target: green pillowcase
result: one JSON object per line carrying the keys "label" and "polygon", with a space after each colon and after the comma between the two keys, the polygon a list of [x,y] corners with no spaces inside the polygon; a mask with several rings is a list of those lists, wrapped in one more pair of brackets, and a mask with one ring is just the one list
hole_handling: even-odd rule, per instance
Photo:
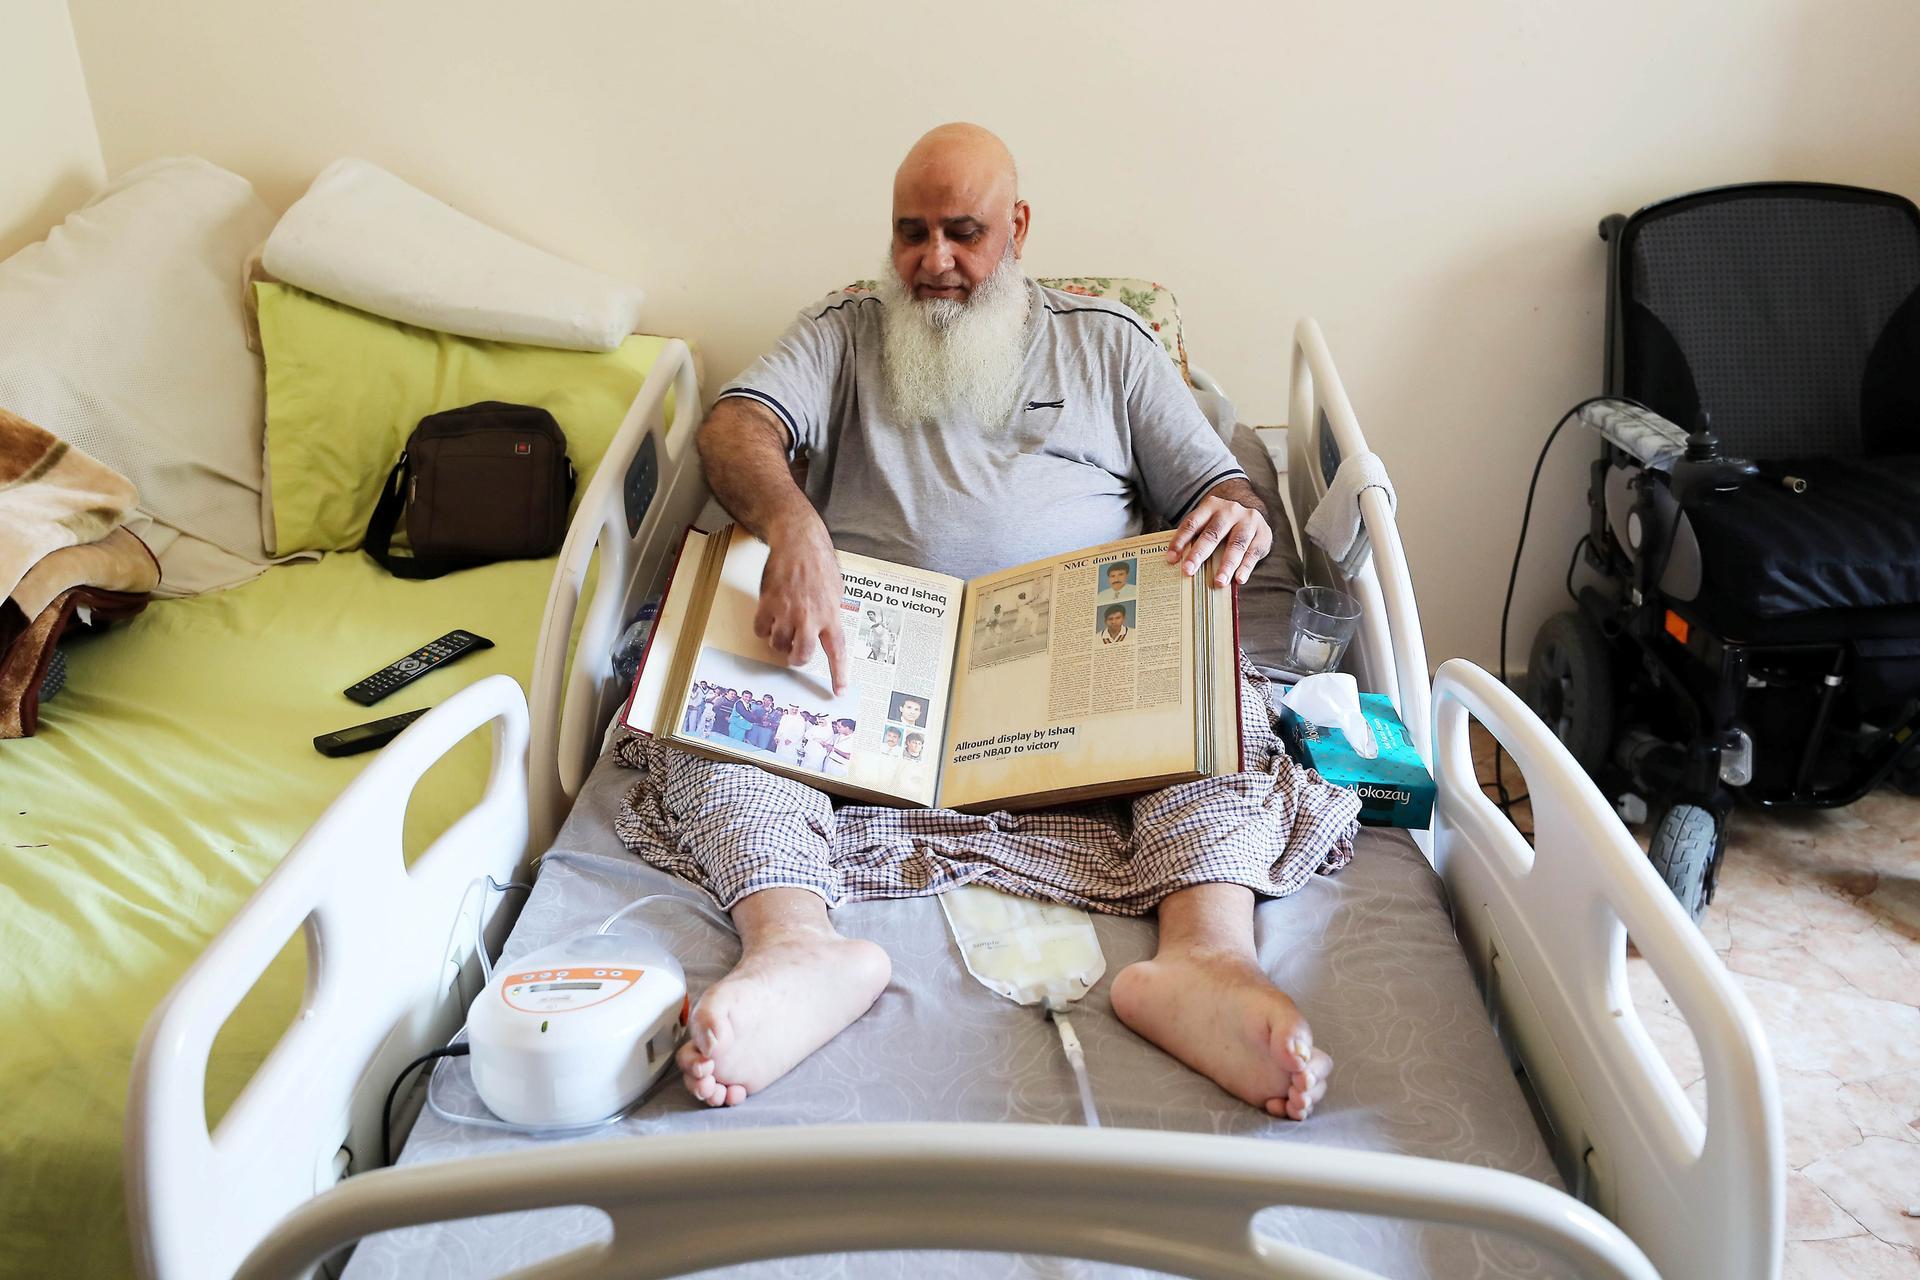
{"label": "green pillowcase", "polygon": [[419,421],[429,414],[485,400],[536,405],[549,410],[565,433],[582,492],[668,338],[634,335],[613,352],[590,353],[463,338],[386,320],[281,284],[257,283],[256,294],[266,370],[267,448],[274,554],[358,548],[383,485]]}

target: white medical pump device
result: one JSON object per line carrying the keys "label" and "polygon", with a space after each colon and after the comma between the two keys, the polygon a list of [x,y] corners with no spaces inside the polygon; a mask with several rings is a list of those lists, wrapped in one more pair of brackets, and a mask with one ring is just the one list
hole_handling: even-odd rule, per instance
{"label": "white medical pump device", "polygon": [[684,969],[670,953],[641,936],[586,933],[531,953],[511,966],[497,969],[471,1007],[467,1024],[472,1082],[482,1101],[500,1120],[531,1128],[562,1128],[601,1122],[635,1103],[672,1060],[690,1011]]}

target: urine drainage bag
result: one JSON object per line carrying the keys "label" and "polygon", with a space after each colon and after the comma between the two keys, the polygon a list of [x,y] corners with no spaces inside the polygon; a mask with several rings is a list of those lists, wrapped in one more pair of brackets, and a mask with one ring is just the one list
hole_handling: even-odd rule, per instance
{"label": "urine drainage bag", "polygon": [[1090,916],[1081,909],[1018,898],[988,887],[969,885],[940,894],[940,901],[969,972],[987,988],[1021,1005],[1034,1005],[1049,1001],[1062,1008],[1081,999],[1104,974],[1105,960]]}

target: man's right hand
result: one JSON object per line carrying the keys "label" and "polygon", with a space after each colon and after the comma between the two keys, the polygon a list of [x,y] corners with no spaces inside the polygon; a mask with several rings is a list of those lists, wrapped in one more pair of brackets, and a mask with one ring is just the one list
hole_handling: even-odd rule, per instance
{"label": "man's right hand", "polygon": [[755,632],[794,667],[803,666],[813,659],[818,648],[825,650],[835,696],[846,693],[847,657],[840,619],[844,587],[831,540],[819,517],[809,509],[804,518],[769,532],[770,553],[763,573]]}

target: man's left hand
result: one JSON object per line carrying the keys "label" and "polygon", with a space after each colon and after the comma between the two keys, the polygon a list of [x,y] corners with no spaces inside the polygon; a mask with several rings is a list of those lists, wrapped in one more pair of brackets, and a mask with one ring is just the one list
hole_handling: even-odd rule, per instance
{"label": "man's left hand", "polygon": [[1268,554],[1272,545],[1272,531],[1249,486],[1243,482],[1229,481],[1209,493],[1191,510],[1176,529],[1168,551],[1168,563],[1181,562],[1182,572],[1189,576],[1197,574],[1209,556],[1219,549],[1221,553],[1210,584],[1220,588],[1231,580],[1244,585],[1257,563]]}

